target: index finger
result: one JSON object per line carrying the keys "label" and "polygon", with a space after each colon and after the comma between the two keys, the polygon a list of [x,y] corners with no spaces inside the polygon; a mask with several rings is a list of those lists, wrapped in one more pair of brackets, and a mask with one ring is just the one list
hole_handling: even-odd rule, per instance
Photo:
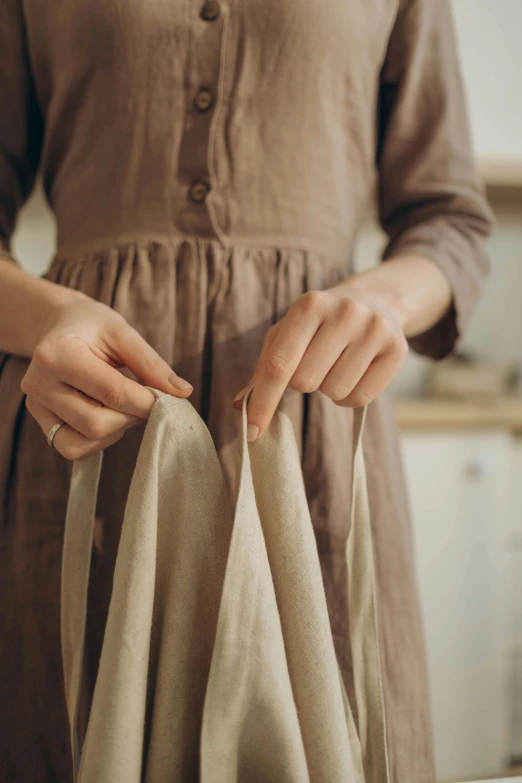
{"label": "index finger", "polygon": [[254,386],[248,403],[247,414],[248,422],[247,437],[250,442],[254,441],[265,432],[275,412],[283,394],[299,364],[318,327],[317,323],[311,319],[304,319],[294,311],[290,310],[280,323],[280,327],[273,341],[257,371]]}
{"label": "index finger", "polygon": [[156,399],[150,389],[127,377],[98,357],[85,344],[78,346],[75,351],[66,351],[62,354],[60,364],[56,368],[56,376],[65,383],[81,391],[88,396],[100,402],[108,408],[146,420]]}

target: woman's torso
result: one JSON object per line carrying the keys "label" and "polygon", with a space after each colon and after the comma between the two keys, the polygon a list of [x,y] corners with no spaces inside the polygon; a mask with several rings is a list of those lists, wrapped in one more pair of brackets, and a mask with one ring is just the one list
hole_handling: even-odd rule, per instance
{"label": "woman's torso", "polygon": [[[350,256],[355,233],[372,186],[375,160],[379,75],[399,0],[306,0],[206,0],[151,0],[147,2],[55,0],[50,15],[47,0],[24,0],[29,54],[45,128],[42,167],[46,190],[57,219],[59,252],[99,249],[125,241],[192,236],[251,246],[299,247],[344,260]],[[206,183],[211,189],[204,202],[194,204],[193,184]]]}

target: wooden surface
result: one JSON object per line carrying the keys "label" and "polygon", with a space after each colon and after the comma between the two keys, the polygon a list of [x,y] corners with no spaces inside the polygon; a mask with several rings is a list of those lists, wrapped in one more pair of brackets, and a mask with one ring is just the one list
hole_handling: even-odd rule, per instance
{"label": "wooden surface", "polygon": [[487,185],[495,187],[518,188],[522,188],[522,160],[508,159],[479,158],[479,167],[481,175]]}
{"label": "wooden surface", "polygon": [[461,402],[446,400],[439,400],[426,398],[398,399],[395,405],[397,419],[401,430],[428,430],[449,429],[453,430],[464,429],[503,429],[522,434],[522,397],[498,399],[493,402]]}
{"label": "wooden surface", "polygon": [[461,781],[458,783],[515,783],[515,781],[522,781],[522,776],[516,775],[511,775],[507,777],[495,778],[490,778],[482,780],[474,781]]}

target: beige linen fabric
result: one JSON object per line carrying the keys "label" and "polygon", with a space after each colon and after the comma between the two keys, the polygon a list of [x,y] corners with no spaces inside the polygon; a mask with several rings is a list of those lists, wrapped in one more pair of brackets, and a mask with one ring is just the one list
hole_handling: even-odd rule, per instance
{"label": "beige linen fabric", "polygon": [[143,438],[126,507],[105,636],[84,747],[80,751],[77,728],[91,547],[97,491],[103,455],[99,454],[74,466],[65,529],[62,580],[62,647],[73,756],[80,783],[127,783],[200,780],[204,783],[262,782],[389,783],[370,522],[360,435],[364,413],[358,410],[354,452],[353,522],[347,548],[352,639],[359,722],[358,736],[335,656],[316,546],[292,426],[285,414],[279,411],[266,436],[249,448],[246,439],[246,408],[244,404],[238,496],[233,526],[230,519],[225,484],[215,449],[207,429],[190,403],[155,392],[158,397]]}
{"label": "beige linen fabric", "polygon": [[[418,252],[438,264],[450,281],[455,305],[435,328],[411,341],[414,348],[435,358],[448,354],[471,317],[487,267],[484,241],[491,219],[471,155],[449,4],[442,0],[219,0],[213,21],[201,18],[202,0],[52,0],[1,0],[0,5],[0,254],[8,254],[16,217],[39,171],[57,226],[57,250],[46,276],[51,282],[77,289],[117,310],[195,389],[190,400],[211,431],[231,498],[235,496],[237,415],[230,401],[250,379],[267,330],[304,291],[328,289],[351,274],[354,245],[370,194],[377,189],[380,220],[389,240],[383,258]],[[0,354],[0,779],[16,783],[35,781],[71,782],[71,769],[60,651],[60,567],[70,467],[52,448],[25,409],[20,384],[28,362]],[[432,783],[434,778],[428,690],[408,509],[395,426],[385,394],[369,407],[363,436],[375,561],[390,773],[393,783]],[[295,433],[320,563],[333,640],[346,691],[357,714],[347,598],[346,546],[350,528],[353,415],[320,394],[287,393],[287,409]],[[99,662],[123,512],[142,434],[139,427],[106,452],[96,511],[80,725],[84,725]],[[199,179],[211,188],[204,202],[193,202],[191,187]],[[195,101],[202,87],[211,93],[211,106],[200,112]]]}

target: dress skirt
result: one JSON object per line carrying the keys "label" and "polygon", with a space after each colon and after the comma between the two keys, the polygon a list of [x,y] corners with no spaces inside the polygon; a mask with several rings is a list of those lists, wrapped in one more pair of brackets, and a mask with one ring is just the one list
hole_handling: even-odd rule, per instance
{"label": "dress skirt", "polygon": [[[207,423],[217,447],[232,497],[235,491],[236,439],[241,422],[232,404],[233,397],[249,381],[268,329],[303,292],[328,288],[343,279],[349,271],[336,261],[299,249],[227,247],[214,240],[182,239],[164,243],[146,242],[53,259],[47,278],[80,291],[116,309],[195,388],[190,400]],[[0,702],[3,706],[0,730],[0,780],[12,783],[69,783],[71,770],[60,651],[60,569],[65,514],[71,465],[46,443],[43,432],[26,410],[20,383],[28,365],[27,360],[0,354]],[[364,438],[376,571],[389,757],[393,783],[430,783],[434,780],[428,691],[410,523],[395,426],[388,398],[384,395],[369,407]],[[288,390],[283,401],[295,430],[321,565],[335,647],[350,702],[354,704],[345,552],[350,520],[350,463],[353,413],[317,392],[305,395]],[[97,507],[88,616],[84,710],[85,723],[101,649],[124,507],[143,428],[135,427],[106,452]]]}

